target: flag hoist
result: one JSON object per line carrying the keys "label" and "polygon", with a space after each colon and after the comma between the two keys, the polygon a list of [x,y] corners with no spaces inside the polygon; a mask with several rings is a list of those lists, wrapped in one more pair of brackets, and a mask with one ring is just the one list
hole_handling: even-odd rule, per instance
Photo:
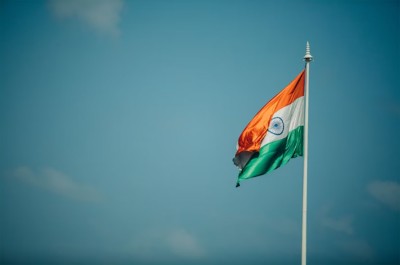
{"label": "flag hoist", "polygon": [[306,248],[307,208],[307,186],[308,142],[308,114],[309,92],[309,64],[312,60],[309,43],[307,41],[305,58],[305,69],[300,74],[266,104],[259,111],[248,124],[239,137],[237,145],[237,151],[233,160],[234,164],[240,169],[236,187],[240,186],[240,182],[244,180],[265,174],[286,164],[292,158],[299,156],[304,156],[303,187],[302,235],[302,265],[306,265]]}

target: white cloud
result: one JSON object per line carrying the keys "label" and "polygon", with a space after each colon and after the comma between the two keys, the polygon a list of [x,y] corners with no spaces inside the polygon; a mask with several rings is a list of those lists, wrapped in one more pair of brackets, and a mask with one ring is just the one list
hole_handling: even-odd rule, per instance
{"label": "white cloud", "polygon": [[360,260],[367,261],[371,260],[373,257],[373,250],[371,246],[365,240],[357,239],[352,239],[344,241],[338,242],[338,245],[343,251]]}
{"label": "white cloud", "polygon": [[322,226],[329,228],[336,231],[344,233],[350,235],[352,235],[354,231],[353,226],[353,219],[354,219],[352,215],[348,215],[335,218],[328,216],[329,210],[328,208],[324,208],[323,211],[321,218],[321,222]]}
{"label": "white cloud", "polygon": [[400,184],[396,182],[392,181],[375,181],[368,184],[367,189],[370,194],[370,195],[383,204],[389,207],[394,210],[399,211],[400,211]]}
{"label": "white cloud", "polygon": [[173,229],[165,229],[156,228],[148,230],[142,231],[142,234],[136,235],[134,240],[129,245],[130,252],[137,258],[141,259],[148,262],[158,262],[164,260],[168,257],[173,256],[189,259],[197,259],[205,256],[206,252],[196,237],[183,228]]}
{"label": "white cloud", "polygon": [[331,217],[324,217],[322,220],[322,225],[326,227],[330,228],[336,231],[345,233],[349,235],[353,234],[353,225],[352,227],[353,217],[351,216],[344,216],[335,219]]}
{"label": "white cloud", "polygon": [[81,201],[98,201],[101,197],[99,192],[94,188],[90,186],[79,183],[75,181],[70,177],[63,173],[57,170],[50,168],[45,168],[37,172],[35,172],[31,169],[27,167],[20,167],[13,171],[13,176],[14,176],[25,183],[63,196],[73,199]]}
{"label": "white cloud", "polygon": [[76,18],[91,28],[97,31],[97,32],[113,36],[117,36],[121,33],[118,25],[121,18],[121,12],[123,5],[123,0],[49,0],[49,5],[52,12],[59,18]]}
{"label": "white cloud", "polygon": [[196,238],[185,230],[181,229],[171,231],[167,238],[167,243],[172,252],[181,257],[194,258],[201,257],[205,254],[204,250],[200,245]]}

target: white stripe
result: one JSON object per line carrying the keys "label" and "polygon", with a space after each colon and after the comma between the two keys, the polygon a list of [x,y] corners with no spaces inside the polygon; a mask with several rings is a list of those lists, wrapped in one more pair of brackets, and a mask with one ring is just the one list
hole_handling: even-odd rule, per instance
{"label": "white stripe", "polygon": [[[304,95],[293,102],[293,103],[281,109],[275,113],[271,119],[270,125],[266,135],[261,144],[261,147],[267,144],[287,137],[288,133],[293,130],[300,126],[304,126]],[[283,131],[280,126],[282,125],[283,120]],[[272,127],[276,123],[278,127]]]}

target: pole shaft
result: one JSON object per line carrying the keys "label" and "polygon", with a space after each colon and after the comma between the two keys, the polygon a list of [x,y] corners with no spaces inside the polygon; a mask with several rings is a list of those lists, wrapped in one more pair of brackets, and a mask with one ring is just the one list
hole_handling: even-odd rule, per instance
{"label": "pole shaft", "polygon": [[307,42],[306,54],[304,58],[306,62],[306,66],[305,85],[304,89],[305,103],[305,119],[303,141],[304,154],[303,181],[303,193],[302,214],[302,244],[301,265],[306,265],[307,243],[307,199],[308,165],[308,123],[309,101],[309,64],[312,59],[310,52],[309,43]]}

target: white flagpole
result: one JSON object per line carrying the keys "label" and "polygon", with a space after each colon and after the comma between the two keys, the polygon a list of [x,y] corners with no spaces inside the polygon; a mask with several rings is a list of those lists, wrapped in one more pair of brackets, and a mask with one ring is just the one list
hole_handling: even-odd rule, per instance
{"label": "white flagpole", "polygon": [[310,53],[310,47],[307,41],[306,48],[306,53],[304,57],[306,64],[305,87],[304,86],[305,104],[305,117],[303,145],[304,151],[303,184],[303,204],[302,209],[303,207],[302,214],[302,256],[301,265],[306,265],[306,257],[307,235],[307,180],[308,166],[307,168],[308,162],[308,122],[309,100],[309,64],[312,60],[312,57]]}

